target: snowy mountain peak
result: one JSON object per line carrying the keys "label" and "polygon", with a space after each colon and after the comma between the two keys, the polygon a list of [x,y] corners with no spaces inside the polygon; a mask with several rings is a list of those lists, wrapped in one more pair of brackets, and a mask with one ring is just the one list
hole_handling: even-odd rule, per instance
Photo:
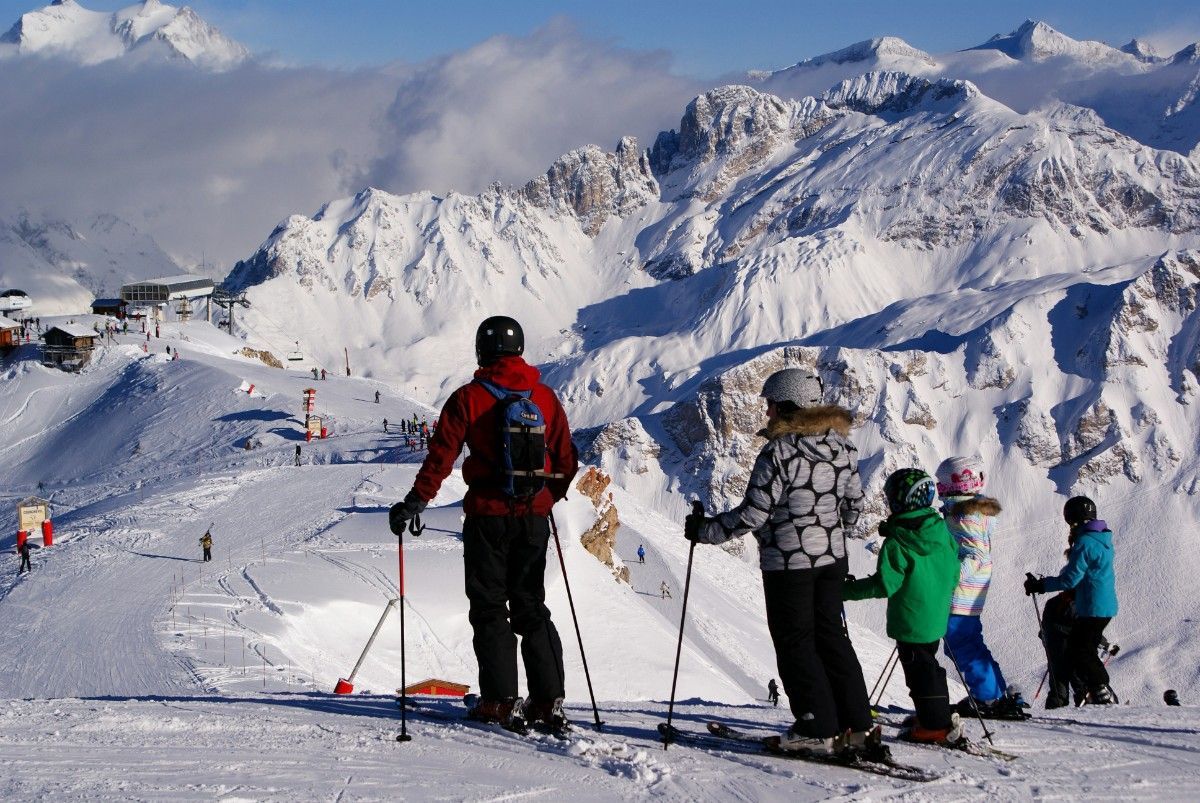
{"label": "snowy mountain peak", "polygon": [[1165,60],[1155,49],[1152,45],[1136,38],[1135,38],[1120,48],[1121,51],[1132,56],[1140,61],[1151,64],[1158,64]]}
{"label": "snowy mountain peak", "polygon": [[204,20],[189,7],[174,7],[157,0],[146,0],[111,13],[92,11],[80,6],[76,0],[56,0],[50,6],[24,14],[0,40],[0,55],[41,55],[63,57],[88,65],[128,56],[176,59],[215,69],[229,68],[247,59],[250,53],[244,46],[229,38]]}
{"label": "snowy mountain peak", "polygon": [[522,190],[522,195],[539,208],[560,211],[568,211],[578,217],[583,230],[593,237],[610,216],[622,217],[658,197],[658,185],[653,175],[648,155],[640,149],[635,138],[626,136],[618,144],[614,152],[608,153],[593,145],[571,151],[554,162],[544,175],[529,182]]}
{"label": "snowy mountain peak", "polygon": [[1200,42],[1188,45],[1176,53],[1171,59],[1171,63],[1175,65],[1191,65],[1200,64]]}
{"label": "snowy mountain peak", "polygon": [[997,50],[1016,60],[1040,62],[1059,57],[1068,57],[1094,64],[1111,64],[1129,60],[1130,54],[1097,41],[1079,41],[1066,36],[1044,22],[1027,19],[1018,29],[1006,35],[996,35],[983,44],[969,49],[978,50]]}
{"label": "snowy mountain peak", "polygon": [[821,97],[830,108],[844,108],[867,114],[894,113],[907,113],[924,104],[936,104],[940,105],[961,103],[980,97],[981,93],[970,81],[940,79],[933,81],[904,73],[892,72],[872,72],[840,83]]}
{"label": "snowy mountain peak", "polygon": [[912,59],[933,66],[937,65],[934,59],[926,52],[914,47],[901,38],[892,36],[884,36],[858,42],[841,49],[824,54],[799,62],[795,67],[814,67],[830,64],[846,64],[863,62],[874,59],[881,59],[887,57]]}

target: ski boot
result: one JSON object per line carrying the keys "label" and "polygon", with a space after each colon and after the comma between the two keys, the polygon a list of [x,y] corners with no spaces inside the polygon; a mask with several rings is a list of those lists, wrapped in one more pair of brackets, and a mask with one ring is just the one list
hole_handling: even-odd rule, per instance
{"label": "ski boot", "polygon": [[901,732],[900,738],[906,741],[925,744],[932,744],[949,747],[957,746],[964,737],[964,729],[960,715],[955,711],[951,715],[950,728],[925,728],[914,716],[909,728]]}
{"label": "ski boot", "polygon": [[835,739],[834,750],[836,754],[850,758],[858,758],[865,761],[880,763],[889,763],[892,759],[889,747],[883,744],[882,737],[882,727],[878,725],[868,731],[847,731]]}
{"label": "ski boot", "polygon": [[768,751],[782,753],[799,753],[818,756],[832,756],[835,751],[835,739],[831,737],[811,737],[795,733],[794,729],[790,728],[779,736],[768,737],[762,741]]}
{"label": "ski boot", "polygon": [[527,729],[523,711],[525,702],[519,697],[512,697],[499,700],[489,699],[481,699],[468,711],[467,718],[474,721],[492,724],[498,724],[507,730],[519,733],[525,733]]}
{"label": "ski boot", "polygon": [[1085,702],[1090,705],[1108,705],[1117,704],[1119,701],[1115,693],[1107,684],[1095,687],[1089,691],[1085,698]]}
{"label": "ski boot", "polygon": [[536,702],[530,701],[525,704],[523,714],[526,723],[533,728],[554,733],[562,733],[571,730],[571,724],[563,709],[563,698],[560,697],[550,702]]}

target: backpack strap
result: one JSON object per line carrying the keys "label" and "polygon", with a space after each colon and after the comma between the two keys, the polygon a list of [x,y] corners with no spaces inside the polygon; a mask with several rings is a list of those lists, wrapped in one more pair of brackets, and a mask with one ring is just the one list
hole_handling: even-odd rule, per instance
{"label": "backpack strap", "polygon": [[476,378],[474,381],[481,385],[499,400],[503,401],[511,397],[517,397],[531,400],[532,390],[522,391],[505,388],[487,380]]}

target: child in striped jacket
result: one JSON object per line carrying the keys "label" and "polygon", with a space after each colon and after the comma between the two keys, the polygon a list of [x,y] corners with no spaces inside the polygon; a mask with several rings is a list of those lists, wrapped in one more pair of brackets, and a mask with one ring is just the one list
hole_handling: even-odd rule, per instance
{"label": "child in striped jacket", "polygon": [[984,480],[982,461],[973,457],[952,457],[942,462],[937,471],[937,491],[943,502],[942,513],[947,526],[958,545],[960,565],[960,580],[952,596],[950,618],[944,643],[946,653],[957,665],[967,682],[970,697],[957,704],[962,715],[974,714],[972,701],[982,715],[998,718],[1024,718],[1025,703],[1017,689],[1008,687],[1000,668],[985,643],[980,619],[986,599],[992,572],[991,548],[993,524],[1002,507],[997,500],[982,495]]}

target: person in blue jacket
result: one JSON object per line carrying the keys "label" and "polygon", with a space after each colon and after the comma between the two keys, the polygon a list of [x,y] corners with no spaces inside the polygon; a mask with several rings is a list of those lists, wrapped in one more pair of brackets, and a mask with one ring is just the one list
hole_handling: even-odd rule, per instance
{"label": "person in blue jacket", "polygon": [[639,563],[644,563],[645,553],[644,546],[640,544],[637,551],[637,555],[639,559]]}
{"label": "person in blue jacket", "polygon": [[1076,618],[1067,640],[1067,656],[1073,674],[1087,691],[1086,701],[1092,704],[1110,704],[1117,701],[1109,685],[1110,678],[1098,652],[1104,629],[1118,611],[1113,562],[1114,557],[1113,534],[1104,521],[1099,519],[1095,503],[1087,497],[1072,497],[1065,505],[1063,515],[1071,530],[1067,564],[1056,577],[1036,577],[1029,572],[1024,585],[1026,594],[1071,590],[1075,592]]}

